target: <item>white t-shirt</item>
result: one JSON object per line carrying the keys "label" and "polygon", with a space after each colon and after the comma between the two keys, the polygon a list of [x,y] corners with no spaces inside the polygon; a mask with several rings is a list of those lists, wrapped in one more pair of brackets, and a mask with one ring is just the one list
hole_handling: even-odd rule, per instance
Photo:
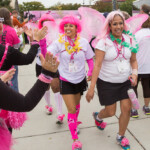
{"label": "white t-shirt", "polygon": [[150,74],[150,60],[149,62],[150,56],[150,29],[148,28],[144,28],[140,30],[135,34],[135,36],[137,41],[139,45],[139,51],[136,56],[138,64],[138,74]]}
{"label": "white t-shirt", "polygon": [[[117,50],[114,44],[111,40],[112,39],[106,38],[105,40],[103,39],[100,40],[96,46],[96,49],[100,50],[105,52],[104,60],[103,60],[101,69],[99,75],[99,77],[101,80],[113,83],[122,83],[128,80],[128,76],[130,75],[131,71],[130,61],[131,53],[130,49],[125,47],[122,48],[122,53],[123,53],[125,58],[121,58],[117,57]],[[130,43],[130,38],[127,36],[123,34],[123,36],[126,42]],[[120,67],[120,65],[122,66],[124,67]],[[121,70],[121,71],[118,70],[122,69]]]}
{"label": "white t-shirt", "polygon": [[82,47],[82,50],[81,50],[77,53],[74,54],[74,60],[73,58],[74,63],[73,63],[76,67],[76,71],[74,72],[70,72],[69,69],[69,65],[72,61],[71,60],[71,56],[65,49],[65,44],[58,41],[58,39],[51,44],[47,49],[47,51],[50,51],[55,56],[57,54],[59,54],[59,60],[60,62],[58,70],[59,70],[60,76],[64,78],[68,81],[75,84],[79,83],[85,78],[86,74],[85,65],[85,61],[89,59],[93,58],[94,54],[87,40],[81,37],[79,40],[79,47]]}

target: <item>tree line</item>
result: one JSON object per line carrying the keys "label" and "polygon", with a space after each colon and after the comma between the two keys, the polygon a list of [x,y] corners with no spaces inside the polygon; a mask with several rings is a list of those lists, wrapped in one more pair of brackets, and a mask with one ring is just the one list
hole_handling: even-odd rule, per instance
{"label": "tree line", "polygon": [[[31,2],[23,2],[23,4],[19,4],[19,12],[21,16],[23,16],[23,12],[25,11],[38,10],[76,10],[83,5],[79,4],[75,4],[69,3],[71,4],[66,4],[58,3],[48,8],[47,8],[40,2],[33,1]],[[95,4],[88,6],[95,9],[101,12],[108,12],[112,11],[112,4],[110,1],[109,3],[103,2],[100,0],[99,0],[94,3]],[[123,11],[127,11],[131,16],[132,14],[132,9],[138,9],[132,4],[134,0],[127,0],[124,2],[117,3],[117,8]],[[10,0],[0,0],[0,7],[7,7],[11,12],[12,10],[12,8],[8,5],[10,4]]]}

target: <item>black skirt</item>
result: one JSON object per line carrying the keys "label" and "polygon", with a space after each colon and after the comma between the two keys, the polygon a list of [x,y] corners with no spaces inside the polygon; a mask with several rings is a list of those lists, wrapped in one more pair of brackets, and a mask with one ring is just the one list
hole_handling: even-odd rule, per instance
{"label": "black skirt", "polygon": [[112,83],[104,81],[98,78],[97,83],[97,88],[100,104],[105,106],[114,104],[115,103],[118,101],[120,101],[124,99],[128,99],[129,97],[127,93],[128,89],[132,88],[131,87],[131,84],[129,80],[125,81],[127,82],[121,83]]}
{"label": "black skirt", "polygon": [[68,94],[76,94],[81,93],[79,94],[83,95],[83,92],[86,91],[88,86],[86,78],[85,78],[79,83],[75,84],[61,80],[60,81],[60,92],[62,95],[65,94],[63,95]]}

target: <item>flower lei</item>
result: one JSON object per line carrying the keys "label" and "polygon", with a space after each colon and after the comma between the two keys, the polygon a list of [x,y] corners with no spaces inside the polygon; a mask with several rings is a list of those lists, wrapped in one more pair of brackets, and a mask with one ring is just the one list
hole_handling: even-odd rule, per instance
{"label": "flower lei", "polygon": [[[132,48],[131,44],[124,41],[123,43],[121,39],[119,39],[115,38],[110,32],[110,37],[112,41],[115,41],[116,39],[117,43],[118,43],[125,47],[129,48],[131,51],[131,52],[136,53],[137,53],[139,49],[139,45],[137,43],[134,48],[133,46]],[[136,41],[135,37],[136,36],[131,33],[129,32],[131,31],[127,31],[123,30],[123,33],[128,34],[128,35],[133,37],[133,41],[134,39]]]}
{"label": "flower lei", "polygon": [[69,42],[68,43],[68,39],[66,42],[65,38],[65,34],[61,35],[59,35],[59,41],[60,43],[64,43],[65,44],[65,48],[69,55],[70,53],[70,55],[75,52],[78,52],[83,48],[79,47],[80,42],[79,44],[79,41],[80,37],[78,34],[77,37],[74,42],[74,47],[73,45],[71,49],[68,49],[69,46],[71,46]]}

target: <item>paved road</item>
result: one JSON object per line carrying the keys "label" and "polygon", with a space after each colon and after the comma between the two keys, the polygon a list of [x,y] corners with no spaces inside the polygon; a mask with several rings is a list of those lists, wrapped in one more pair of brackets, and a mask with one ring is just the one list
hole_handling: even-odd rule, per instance
{"label": "paved road", "polygon": [[[13,149],[16,150],[71,150],[71,146],[72,142],[69,130],[68,129],[66,117],[65,116],[64,124],[60,125],[56,125],[56,108],[54,111],[53,115],[46,115],[45,110],[45,104],[46,104],[43,98],[34,110],[28,113],[28,120],[20,130],[12,132],[15,139],[15,143]],[[104,131],[100,131],[95,127],[94,122],[92,116],[92,111],[98,111],[102,108],[99,104],[97,95],[96,94],[92,102],[88,104],[85,99],[85,95],[83,95],[81,103],[81,111],[78,119],[82,121],[82,123],[80,126],[80,130],[81,132],[79,136],[80,140],[83,144],[83,150],[120,150],[120,147],[116,143],[116,134],[118,131],[118,119],[120,112],[119,103],[117,109],[116,116],[104,120],[109,124]],[[150,117],[143,114],[142,109],[143,103],[141,86],[139,86],[139,100],[141,105],[141,109],[139,111],[139,115],[140,115],[139,119],[131,119],[127,130],[126,135],[130,142],[131,146],[131,150],[150,150]],[[32,65],[24,66],[19,67],[19,89],[22,94],[25,94],[32,86],[36,80],[35,73],[35,61]],[[53,93],[51,91],[51,100],[55,109],[55,105],[54,97]],[[63,111],[67,117],[67,113],[65,105],[63,105]],[[25,53],[29,46],[26,46]]]}

